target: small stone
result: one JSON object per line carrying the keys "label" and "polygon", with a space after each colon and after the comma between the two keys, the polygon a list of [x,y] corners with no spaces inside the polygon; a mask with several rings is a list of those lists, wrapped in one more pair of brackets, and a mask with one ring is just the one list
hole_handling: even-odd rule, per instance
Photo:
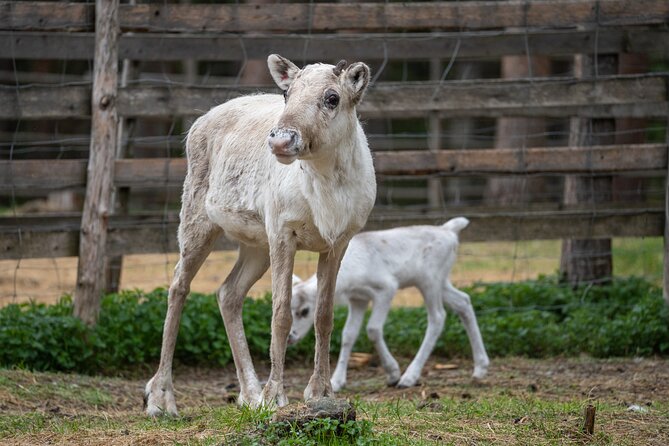
{"label": "small stone", "polygon": [[311,400],[305,403],[303,402],[293,403],[278,409],[272,417],[271,421],[276,423],[283,422],[292,423],[301,426],[313,420],[326,418],[339,420],[342,423],[352,420],[356,420],[356,413],[355,408],[348,400],[329,398],[325,397],[317,400]]}
{"label": "small stone", "polygon": [[634,412],[644,413],[648,412],[648,409],[647,408],[636,404],[631,404],[627,409],[627,411]]}

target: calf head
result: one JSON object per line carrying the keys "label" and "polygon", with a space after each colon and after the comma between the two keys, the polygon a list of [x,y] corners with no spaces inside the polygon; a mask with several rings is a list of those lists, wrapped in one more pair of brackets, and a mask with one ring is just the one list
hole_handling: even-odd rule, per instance
{"label": "calf head", "polygon": [[292,325],[288,340],[288,344],[293,344],[305,336],[313,326],[315,317],[315,311],[317,295],[317,283],[315,275],[305,281],[301,281],[298,276],[293,275],[293,281],[291,307],[292,319]]}
{"label": "calf head", "polygon": [[345,61],[340,61],[337,65],[319,64],[307,65],[302,70],[290,61],[274,53],[268,57],[268,66],[271,74],[276,83],[284,92],[285,106],[276,126],[268,135],[268,143],[271,151],[281,163],[290,164],[296,159],[310,159],[324,156],[341,145],[343,138],[355,136],[355,126],[357,122],[355,107],[361,100],[369,83],[370,71],[368,66],[359,61],[347,67]]}

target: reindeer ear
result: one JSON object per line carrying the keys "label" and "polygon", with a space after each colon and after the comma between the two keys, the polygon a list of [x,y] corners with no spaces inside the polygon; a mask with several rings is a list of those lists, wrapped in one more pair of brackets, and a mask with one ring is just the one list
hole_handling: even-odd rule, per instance
{"label": "reindeer ear", "polygon": [[360,102],[369,83],[370,77],[370,70],[368,66],[361,62],[356,62],[347,68],[344,73],[346,86],[351,90],[352,101],[354,105]]}
{"label": "reindeer ear", "polygon": [[292,285],[294,286],[302,282],[302,279],[298,276],[295,274],[293,274],[292,277]]}
{"label": "reindeer ear", "polygon": [[273,54],[268,57],[267,63],[270,73],[276,83],[282,90],[286,91],[294,79],[299,70],[299,68],[289,60],[277,54]]}

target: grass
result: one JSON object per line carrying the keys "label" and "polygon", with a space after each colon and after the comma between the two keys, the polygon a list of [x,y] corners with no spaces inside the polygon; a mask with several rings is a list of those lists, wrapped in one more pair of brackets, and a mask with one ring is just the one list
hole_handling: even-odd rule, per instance
{"label": "grass", "polygon": [[[177,417],[146,418],[141,412],[141,391],[144,379],[94,377],[69,374],[28,372],[23,370],[0,370],[0,443],[4,445],[25,444],[103,444],[110,446],[125,444],[216,445],[444,445],[497,444],[546,445],[577,444],[608,445],[666,444],[669,438],[666,426],[669,416],[669,360],[596,360],[591,358],[538,360],[511,358],[494,365],[490,378],[483,383],[473,383],[468,378],[470,365],[456,362],[457,369],[437,373],[432,361],[426,369],[422,386],[404,390],[384,388],[382,374],[375,368],[350,370],[351,378],[355,386],[341,395],[352,399],[357,409],[357,420],[342,426],[330,420],[320,420],[302,429],[268,423],[272,411],[241,408],[228,402],[225,381],[235,381],[233,370],[177,369],[175,382],[181,415]],[[290,400],[297,400],[310,371],[293,364],[287,386]],[[588,436],[581,433],[583,409],[588,403],[597,406],[596,435]],[[626,406],[637,402],[648,409],[642,413],[629,412]]]}
{"label": "grass", "polygon": [[[523,280],[536,277],[541,274],[549,275],[558,272],[561,252],[561,240],[536,240],[532,241],[506,242],[490,242],[463,243],[460,248],[458,259],[453,271],[454,283],[467,284],[477,281],[491,282]],[[647,237],[645,238],[616,238],[612,240],[613,272],[615,277],[627,277],[631,276],[642,277],[657,285],[661,285],[663,262],[663,237]]]}
{"label": "grass", "polygon": [[[462,243],[452,276],[455,286],[469,285],[475,282],[509,282],[535,278],[540,275],[554,275],[559,267],[561,242],[552,240],[534,240],[536,241]],[[62,293],[72,293],[76,279],[76,258],[60,258],[56,259],[23,259],[17,269],[17,261],[8,260],[0,261],[0,269],[11,272],[5,281],[0,280],[0,305],[34,299],[43,302],[54,303]],[[613,239],[613,256],[614,276],[619,277],[635,276],[646,278],[657,285],[661,285],[663,241],[661,237]],[[123,289],[152,289],[169,285],[172,272],[178,258],[177,254],[157,254],[153,255],[131,255],[125,257],[121,284]],[[192,291],[211,293],[218,288],[234,264],[236,253],[232,251],[214,252],[205,263],[192,284]],[[300,251],[296,257],[295,272],[304,278],[315,273],[318,255]],[[416,289],[411,288],[400,291],[394,301],[395,306],[422,306],[422,298]],[[270,273],[267,273],[251,290],[250,295],[258,297],[271,289]]]}

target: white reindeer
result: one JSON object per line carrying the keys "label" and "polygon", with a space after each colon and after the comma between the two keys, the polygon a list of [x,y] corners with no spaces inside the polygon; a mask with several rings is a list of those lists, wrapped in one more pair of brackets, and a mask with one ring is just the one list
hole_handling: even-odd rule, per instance
{"label": "white reindeer", "polygon": [[[336,284],[335,301],[350,307],[342,336],[340,355],[331,383],[335,392],[345,387],[347,366],[351,352],[359,333],[368,303],[372,302],[372,312],[367,325],[367,335],[374,344],[387,375],[387,384],[401,387],[415,386],[420,377],[422,368],[430,355],[443,328],[446,316],[443,304],[458,314],[467,332],[473,353],[474,367],[473,378],[482,379],[487,373],[489,362],[469,296],[452,285],[448,276],[455,262],[458,243],[458,233],[470,223],[466,218],[458,217],[450,220],[441,226],[413,226],[361,233],[353,237],[344,256]],[[391,306],[391,302],[398,289],[416,285],[423,295],[427,311],[428,325],[423,342],[415,357],[401,377],[399,365],[388,349],[383,336],[383,326]],[[293,322],[288,343],[293,343],[300,339],[309,331],[314,319],[313,311],[316,298],[317,279],[315,275],[303,282],[294,276],[293,296],[291,307]]]}
{"label": "white reindeer", "polygon": [[[239,242],[239,258],[218,292],[218,301],[233,355],[240,386],[239,405],[287,405],[283,382],[285,351],[292,320],[290,308],[292,271],[296,249],[319,251],[316,315],[316,339],[314,371],[304,392],[305,400],[331,395],[329,356],[329,346],[333,320],[333,294],[340,261],[351,237],[362,228],[374,204],[376,188],[372,158],[355,109],[362,98],[370,78],[369,68],[364,63],[315,64],[300,69],[290,61],[277,55],[269,55],[268,64],[272,77],[285,95],[261,94],[237,98],[212,109],[193,124],[187,138],[188,171],[184,185],[179,232],[180,257],[169,292],[169,301],[164,327],[160,364],[157,372],[145,387],[145,407],[148,414],[177,413],[172,380],[172,363],[180,316],[192,279],[209,253],[216,238],[223,235]],[[242,303],[249,289],[271,265],[273,305],[270,348],[271,370],[266,385],[261,389],[250,355],[242,321]]]}

